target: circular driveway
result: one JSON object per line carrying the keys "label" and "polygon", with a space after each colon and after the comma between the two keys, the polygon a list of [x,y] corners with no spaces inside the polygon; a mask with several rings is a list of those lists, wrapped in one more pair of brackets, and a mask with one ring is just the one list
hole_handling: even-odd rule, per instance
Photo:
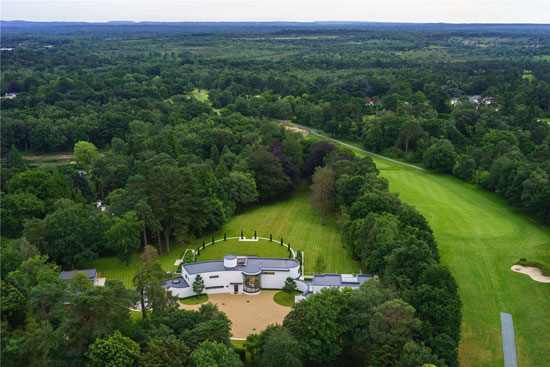
{"label": "circular driveway", "polygon": [[[274,295],[280,291],[268,290],[262,290],[259,294],[253,295],[240,294],[236,295],[227,293],[209,294],[208,302],[216,304],[220,310],[224,312],[232,322],[232,333],[234,338],[246,338],[249,334],[258,333],[265,329],[269,325],[282,322],[285,316],[290,312],[291,308],[279,305],[273,301]],[[179,308],[189,310],[195,310],[199,309],[201,305],[184,305],[180,303]]]}

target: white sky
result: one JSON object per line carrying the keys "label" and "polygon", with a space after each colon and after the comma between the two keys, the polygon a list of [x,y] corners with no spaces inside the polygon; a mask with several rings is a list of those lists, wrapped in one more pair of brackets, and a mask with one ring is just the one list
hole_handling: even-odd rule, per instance
{"label": "white sky", "polygon": [[152,0],[148,1],[139,0],[0,0],[1,20],[56,21],[104,21],[121,20],[144,21],[319,21],[325,20],[339,21],[411,22],[488,23],[550,23],[550,0],[350,0]]}

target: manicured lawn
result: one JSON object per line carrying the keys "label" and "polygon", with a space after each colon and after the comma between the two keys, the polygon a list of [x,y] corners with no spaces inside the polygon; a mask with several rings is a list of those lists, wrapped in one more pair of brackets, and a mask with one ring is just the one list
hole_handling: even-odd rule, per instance
{"label": "manicured lawn", "polygon": [[[252,237],[256,229],[257,236],[269,238],[272,233],[274,242],[279,241],[282,236],[285,243],[289,243],[294,250],[304,250],[304,257],[305,273],[313,273],[313,266],[318,254],[323,254],[326,266],[324,272],[358,273],[361,268],[360,263],[352,260],[348,249],[342,247],[340,234],[334,217],[325,218],[325,225],[321,227],[319,215],[313,211],[307,199],[308,195],[307,188],[300,186],[295,193],[279,201],[258,206],[234,217],[231,221],[222,228],[217,238],[223,238],[223,232],[227,233],[227,236],[239,236],[242,229],[245,236]],[[259,246],[265,246],[265,242],[258,242]],[[282,257],[287,257],[285,252]]]}
{"label": "manicured lawn", "polygon": [[438,244],[442,263],[449,267],[459,286],[459,291],[463,304],[462,340],[460,347],[460,366],[503,366],[500,320],[499,312],[507,312],[513,314],[519,366],[550,366],[550,350],[547,345],[550,334],[550,285],[536,282],[525,276],[514,272],[509,269],[519,258],[536,259],[546,264],[550,263],[550,229],[538,223],[520,210],[509,206],[496,195],[447,175],[413,169],[382,159],[373,157],[383,177],[389,179],[390,191],[399,193],[404,202],[414,205],[429,221]]}
{"label": "manicured lawn", "polygon": [[294,305],[295,301],[295,295],[302,293],[298,291],[297,291],[290,294],[284,291],[280,291],[274,295],[273,300],[278,304],[287,307],[291,307]]}
{"label": "manicured lawn", "polygon": [[179,302],[186,305],[195,305],[199,304],[204,303],[208,300],[208,295],[206,294],[201,294],[203,295],[194,296],[181,299],[179,299]]}
{"label": "manicured lawn", "polygon": [[265,240],[258,240],[258,242],[240,241],[237,239],[229,239],[225,242],[217,242],[213,245],[207,245],[204,250],[201,251],[197,261],[222,260],[225,254],[244,255],[252,255],[260,257],[277,257],[288,258],[288,251],[286,247],[280,245],[280,242],[277,242],[275,238],[273,242]]}

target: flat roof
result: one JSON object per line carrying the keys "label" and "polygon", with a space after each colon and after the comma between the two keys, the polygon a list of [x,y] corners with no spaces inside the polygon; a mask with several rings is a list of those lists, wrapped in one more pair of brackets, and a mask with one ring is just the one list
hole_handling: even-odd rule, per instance
{"label": "flat roof", "polygon": [[375,278],[375,276],[370,274],[360,274],[355,277],[343,276],[339,274],[324,274],[320,275],[314,275],[312,284],[315,286],[321,286],[354,287],[358,287],[362,284],[367,281]]}
{"label": "flat roof", "polygon": [[261,272],[262,270],[281,271],[287,271],[292,268],[298,267],[299,263],[297,260],[288,258],[260,258],[253,256],[236,256],[239,258],[243,257],[247,259],[246,263],[240,264],[232,268],[225,268],[223,260],[208,261],[184,264],[182,266],[189,275],[202,273],[228,271],[239,271],[251,274]]}
{"label": "flat roof", "polygon": [[64,271],[60,272],[59,276],[61,280],[70,280],[78,273],[84,273],[87,277],[89,279],[95,279],[97,273],[96,269],[86,269],[84,270]]}
{"label": "flat roof", "polygon": [[163,281],[163,288],[188,288],[189,284],[186,282],[184,278],[180,276]]}

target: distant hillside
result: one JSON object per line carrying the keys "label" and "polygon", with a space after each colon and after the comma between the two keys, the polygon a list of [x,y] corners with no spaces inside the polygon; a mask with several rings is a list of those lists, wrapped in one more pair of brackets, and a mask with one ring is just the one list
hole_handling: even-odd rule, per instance
{"label": "distant hillside", "polygon": [[69,30],[86,32],[100,28],[102,32],[111,27],[118,28],[122,27],[128,30],[138,31],[174,32],[174,30],[185,32],[236,32],[241,33],[256,32],[269,32],[285,30],[318,30],[341,29],[372,30],[403,31],[444,32],[493,33],[547,34],[550,30],[550,24],[461,24],[439,23],[395,23],[373,22],[348,22],[344,21],[318,22],[147,22],[115,21],[98,23],[76,22],[33,22],[18,20],[14,21],[0,21],[3,31],[9,33],[26,33],[36,31],[43,31],[47,28],[49,33],[62,33]]}

